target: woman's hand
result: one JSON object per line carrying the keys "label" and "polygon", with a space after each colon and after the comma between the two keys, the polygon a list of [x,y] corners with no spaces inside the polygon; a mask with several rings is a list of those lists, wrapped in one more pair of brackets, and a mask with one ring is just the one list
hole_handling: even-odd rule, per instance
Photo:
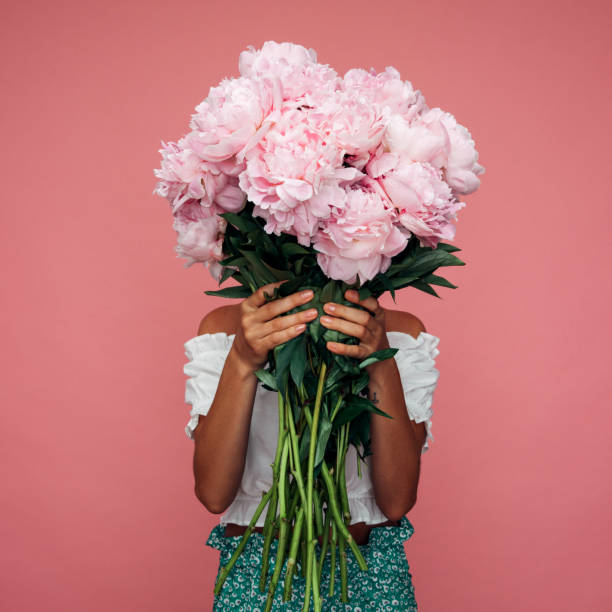
{"label": "woman's hand", "polygon": [[257,370],[267,362],[268,352],[276,346],[284,343],[303,332],[306,327],[306,323],[315,319],[318,314],[317,308],[305,310],[289,315],[278,316],[307,302],[313,298],[313,290],[297,292],[276,300],[266,302],[264,291],[270,294],[274,288],[286,281],[280,281],[262,286],[250,296],[242,301],[240,305],[240,324],[232,347],[243,361],[253,370]]}
{"label": "woman's hand", "polygon": [[327,341],[327,348],[332,352],[357,358],[361,360],[366,358],[372,353],[389,347],[386,331],[385,312],[376,299],[372,296],[360,301],[356,290],[346,290],[345,295],[346,299],[367,309],[363,310],[331,302],[325,303],[323,307],[327,315],[320,318],[320,322],[327,328],[336,330],[359,339],[360,344],[349,344]]}

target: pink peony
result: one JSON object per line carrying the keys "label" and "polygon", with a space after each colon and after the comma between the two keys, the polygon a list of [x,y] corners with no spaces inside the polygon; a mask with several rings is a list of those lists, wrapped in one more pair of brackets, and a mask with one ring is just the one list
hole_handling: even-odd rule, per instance
{"label": "pink peony", "polygon": [[411,121],[427,109],[424,97],[419,90],[414,90],[410,82],[401,80],[400,74],[394,67],[388,66],[384,72],[378,73],[372,68],[368,71],[358,68],[352,69],[346,72],[343,79],[343,88],[365,97],[371,103],[375,103],[382,107],[387,107],[391,113],[401,115],[406,121]]}
{"label": "pink peony", "polygon": [[208,97],[197,106],[190,122],[190,126],[194,132],[190,136],[190,147],[203,161],[216,162],[227,160],[247,147],[253,146],[258,138],[260,132],[264,133],[268,126],[265,121],[275,110],[279,109],[282,95],[280,84],[277,80],[271,79],[254,80],[244,77],[223,79],[219,85],[210,89]]}
{"label": "pink peony", "polygon": [[266,41],[260,50],[255,50],[252,45],[240,54],[239,63],[239,70],[241,75],[255,79],[267,78],[276,80],[282,84],[282,96],[285,108],[295,108],[302,105],[316,106],[329,95],[341,87],[341,80],[336,71],[327,65],[317,63],[316,51],[291,43],[277,43],[273,41]]}
{"label": "pink peony", "polygon": [[200,262],[209,267],[211,273],[220,272],[220,266],[210,267],[210,265],[224,258],[222,247],[225,230],[227,222],[215,212],[213,208],[203,206],[196,200],[190,200],[183,205],[174,217],[173,227],[177,233],[177,244],[175,249],[179,257],[188,259],[184,267],[189,267],[196,262]]}
{"label": "pink peony", "polygon": [[350,90],[337,92],[329,96],[316,108],[308,111],[310,123],[333,138],[337,147],[341,148],[347,162],[357,169],[361,170],[370,158],[371,154],[379,146],[385,130],[388,112],[384,112],[382,108],[367,101],[358,91]]}
{"label": "pink peony", "polygon": [[456,194],[470,194],[480,186],[479,174],[484,173],[485,169],[477,162],[478,156],[474,142],[468,130],[457,122],[453,115],[438,108],[434,108],[427,111],[411,124],[395,116],[387,127],[383,143],[388,151],[407,154],[413,161],[428,162],[444,171],[444,178]]}
{"label": "pink peony", "polygon": [[314,248],[318,251],[317,258],[318,263],[327,276],[353,284],[358,276],[361,284],[389,268],[392,257],[402,251],[407,243],[407,238],[393,223],[393,212],[387,208],[382,198],[376,193],[357,188],[348,190],[345,206],[323,223],[323,227],[314,238]]}
{"label": "pink peony", "polygon": [[266,41],[258,51],[253,45],[248,45],[246,50],[242,51],[239,56],[239,70],[241,75],[245,76],[254,77],[264,74],[268,74],[274,70],[279,70],[279,76],[283,76],[281,71],[283,66],[300,66],[317,63],[317,55],[314,49],[308,49],[301,45],[288,42],[280,43],[273,41]]}
{"label": "pink peony", "polygon": [[[346,169],[342,168],[342,154],[335,144],[332,137],[320,132],[309,123],[308,114],[294,108],[284,112],[280,121],[274,125],[247,156],[245,169],[239,176],[239,186],[255,206],[256,213],[267,220],[266,232],[278,234],[282,231],[301,237],[302,243],[308,243],[309,236],[316,230],[316,218],[324,218],[329,215],[330,203],[321,198],[313,198],[322,188],[329,188],[328,182],[338,175],[345,176]],[[301,206],[311,199],[307,211]]]}
{"label": "pink peony", "polygon": [[161,179],[153,192],[166,198],[171,203],[173,213],[176,214],[182,205],[190,199],[200,199],[203,206],[211,206],[216,205],[224,210],[236,212],[242,209],[246,201],[245,196],[238,186],[238,177],[221,172],[222,163],[216,164],[202,161],[190,148],[191,143],[189,134],[177,143],[162,143],[164,148],[160,150],[163,157],[161,170],[155,170],[156,176]]}
{"label": "pink peony", "polygon": [[455,233],[455,227],[451,221],[456,218],[456,214],[465,204],[456,200],[448,184],[443,180],[441,171],[428,163],[413,162],[405,155],[383,153],[368,164],[367,169],[369,174],[383,189],[397,211],[397,221],[405,228],[419,237],[421,245],[435,248],[440,239],[453,240]]}

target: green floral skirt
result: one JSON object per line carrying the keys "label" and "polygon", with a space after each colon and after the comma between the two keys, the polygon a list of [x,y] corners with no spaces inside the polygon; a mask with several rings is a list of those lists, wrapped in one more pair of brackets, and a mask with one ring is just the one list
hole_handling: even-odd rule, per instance
{"label": "green floral skirt", "polygon": [[[331,559],[329,547],[323,564],[320,589],[323,611],[379,611],[417,612],[413,583],[403,544],[414,533],[414,527],[404,515],[397,526],[386,525],[372,528],[368,543],[359,547],[368,566],[368,571],[361,571],[354,555],[347,545],[346,550],[349,603],[341,602],[341,582],[339,565],[336,554],[334,596],[328,597],[331,571]],[[254,531],[250,537],[243,551],[225,581],[219,595],[214,597],[213,611],[237,610],[247,612],[263,612],[268,592],[260,593],[259,584],[263,542],[263,534]],[[305,590],[305,580],[298,568],[292,577],[292,600],[283,602],[283,586],[287,562],[285,558],[275,594],[272,610],[301,611]],[[205,544],[220,551],[220,558],[217,579],[239,544],[242,536],[224,537],[224,526],[216,525],[211,532]],[[272,575],[278,540],[273,538],[270,550],[269,577]],[[321,552],[320,543],[316,543],[317,557]]]}

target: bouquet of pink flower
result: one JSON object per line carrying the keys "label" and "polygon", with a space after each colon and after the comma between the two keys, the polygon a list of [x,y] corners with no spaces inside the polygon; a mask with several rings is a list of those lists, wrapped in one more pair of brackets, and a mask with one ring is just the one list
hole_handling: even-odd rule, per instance
{"label": "bouquet of pink flower", "polygon": [[[206,294],[237,298],[246,297],[263,284],[286,279],[268,299],[275,299],[306,287],[314,290],[315,298],[305,306],[321,308],[326,301],[349,304],[344,297],[345,289],[358,288],[360,298],[384,293],[411,286],[438,297],[432,285],[457,288],[435,272],[441,266],[464,265],[452,252],[461,250],[441,241],[454,239],[456,214],[465,204],[459,198],[478,189],[483,168],[469,132],[450,113],[427,106],[423,96],[391,66],[379,73],[352,68],[341,78],[330,66],[318,63],[315,51],[295,44],[267,41],[259,51],[250,46],[239,57],[240,78],[224,78],[195,109],[188,134],[176,142],[162,143],[162,162],[155,193],[169,200],[178,238],[176,253],[190,264],[202,262],[220,284],[231,277],[239,284]],[[271,351],[267,367],[255,373],[266,387],[279,392],[279,434],[272,488],[265,494],[233,558],[224,569],[214,590],[217,594],[266,504],[265,551],[278,527],[279,543],[274,572],[267,587],[268,559],[263,557],[260,588],[269,590],[269,610],[285,556],[289,555],[284,600],[291,598],[291,579],[298,563],[307,580],[304,610],[309,609],[311,588],[315,609],[320,609],[319,581],[332,520],[339,538],[331,543],[333,559],[337,545],[342,569],[344,546],[348,545],[364,571],[368,567],[347,529],[350,520],[344,478],[344,458],[349,444],[355,445],[362,460],[369,452],[369,420],[371,412],[388,416],[363,395],[369,381],[364,365],[392,357],[396,349],[380,350],[361,362],[326,350],[326,341],[353,343],[358,339],[321,326],[316,318],[305,333]],[[324,536],[321,558],[315,559],[315,534]],[[347,601],[345,572],[341,572],[343,601]]]}

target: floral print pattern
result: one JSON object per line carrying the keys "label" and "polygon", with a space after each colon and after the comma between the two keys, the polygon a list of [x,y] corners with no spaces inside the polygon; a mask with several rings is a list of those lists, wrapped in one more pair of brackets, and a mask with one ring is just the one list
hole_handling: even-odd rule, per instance
{"label": "floral print pattern", "polygon": [[[403,543],[413,535],[414,527],[404,515],[397,526],[388,525],[371,528],[368,544],[359,546],[368,566],[367,572],[361,570],[350,548],[346,547],[349,603],[342,602],[340,596],[340,570],[337,555],[336,559],[334,595],[329,597],[331,559],[329,547],[323,565],[320,589],[323,612],[363,612],[367,611],[386,612],[418,612],[411,575]],[[263,543],[263,534],[254,531],[248,540],[244,549],[225,581],[219,595],[214,597],[213,612],[233,610],[247,612],[263,612],[268,594],[259,591],[259,582]],[[305,579],[298,568],[293,577],[291,601],[283,601],[283,586],[287,562],[285,558],[275,594],[272,610],[295,611],[302,610],[305,587]],[[220,551],[220,558],[217,579],[239,544],[242,536],[224,537],[224,527],[219,524],[213,528],[205,544]],[[278,540],[273,538],[270,550],[269,577],[272,575]],[[321,550],[318,542],[316,548],[319,558]]]}

